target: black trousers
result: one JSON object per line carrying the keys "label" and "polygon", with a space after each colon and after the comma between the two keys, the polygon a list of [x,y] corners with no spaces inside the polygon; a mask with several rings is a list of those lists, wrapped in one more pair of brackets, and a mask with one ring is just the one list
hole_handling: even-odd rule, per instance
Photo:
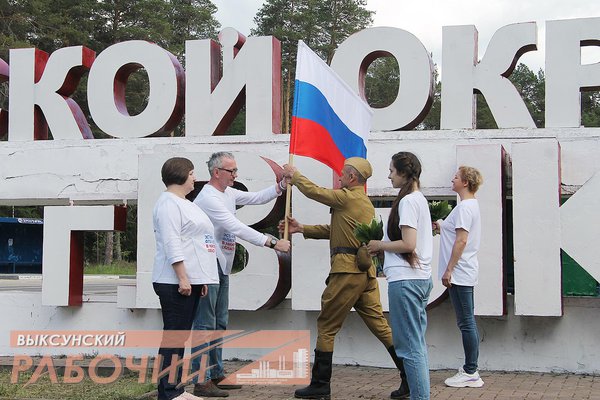
{"label": "black trousers", "polygon": [[[162,313],[164,331],[177,330],[191,331],[193,322],[199,302],[201,289],[202,285],[192,285],[192,292],[190,296],[184,296],[178,293],[179,284],[152,283],[155,292],[159,297]],[[175,382],[169,382],[169,373],[159,379],[158,386],[158,400],[170,400],[180,395],[184,390],[184,385],[180,385],[182,372],[179,366],[177,373]],[[160,371],[163,371],[171,365],[173,355],[177,354],[180,361],[183,358],[185,349],[182,344],[187,338],[181,340],[182,347],[164,347],[162,343],[158,353],[162,358]]]}

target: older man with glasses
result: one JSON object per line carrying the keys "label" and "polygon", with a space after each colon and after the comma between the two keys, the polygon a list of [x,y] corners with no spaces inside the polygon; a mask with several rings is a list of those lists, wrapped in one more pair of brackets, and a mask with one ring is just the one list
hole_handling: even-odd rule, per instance
{"label": "older man with glasses", "polygon": [[[239,237],[255,245],[269,247],[280,252],[288,252],[290,248],[290,241],[268,236],[249,227],[238,219],[236,215],[236,205],[265,204],[280,195],[286,188],[286,182],[282,181],[257,192],[245,192],[232,188],[239,169],[231,152],[218,152],[211,155],[207,163],[211,179],[203,188],[194,201],[209,217],[215,227],[215,240],[217,244],[217,258],[219,266],[219,285],[208,285],[208,295],[201,299],[193,326],[193,330],[226,330],[228,321],[228,308],[229,276],[231,272],[235,253],[236,238]],[[204,383],[195,383],[194,395],[206,397],[228,397],[228,392],[221,389],[231,389],[241,387],[237,385],[218,385],[225,378],[222,359],[222,349],[217,346],[209,350],[207,372]],[[192,360],[192,372],[200,370],[200,356]],[[194,353],[207,346],[203,345],[193,348]]]}

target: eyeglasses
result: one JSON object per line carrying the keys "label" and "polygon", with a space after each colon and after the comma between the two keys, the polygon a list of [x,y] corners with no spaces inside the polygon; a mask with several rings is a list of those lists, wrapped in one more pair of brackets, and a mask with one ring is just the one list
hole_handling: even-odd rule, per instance
{"label": "eyeglasses", "polygon": [[217,168],[217,169],[229,172],[232,175],[237,175],[238,171],[238,169],[237,168],[231,169],[221,168]]}

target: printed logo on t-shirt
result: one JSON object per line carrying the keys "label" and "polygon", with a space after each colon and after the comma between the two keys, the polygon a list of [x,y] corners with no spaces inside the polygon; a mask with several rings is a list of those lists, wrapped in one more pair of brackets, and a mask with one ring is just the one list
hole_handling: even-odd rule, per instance
{"label": "printed logo on t-shirt", "polygon": [[223,236],[221,244],[221,249],[225,252],[233,252],[235,251],[236,243],[236,237],[234,234],[228,233],[224,233]]}
{"label": "printed logo on t-shirt", "polygon": [[214,238],[211,234],[205,234],[204,244],[207,251],[211,253],[215,253],[216,251],[216,246]]}

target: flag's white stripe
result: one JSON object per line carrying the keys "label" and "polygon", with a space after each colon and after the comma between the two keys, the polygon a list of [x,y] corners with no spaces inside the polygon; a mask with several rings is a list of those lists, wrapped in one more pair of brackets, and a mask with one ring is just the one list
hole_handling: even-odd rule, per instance
{"label": "flag's white stripe", "polygon": [[335,72],[302,41],[299,41],[298,48],[298,57],[296,75],[296,79],[302,81],[309,83],[319,89],[338,116],[346,125],[351,131],[362,137],[366,144],[368,139],[373,111]]}

